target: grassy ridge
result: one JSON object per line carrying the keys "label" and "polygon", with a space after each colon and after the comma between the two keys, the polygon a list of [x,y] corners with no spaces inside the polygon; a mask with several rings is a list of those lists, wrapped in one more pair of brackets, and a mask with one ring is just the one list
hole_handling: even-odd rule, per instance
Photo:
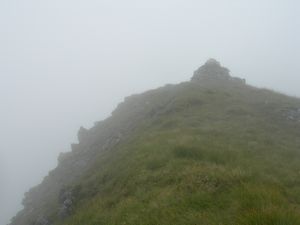
{"label": "grassy ridge", "polygon": [[[56,221],[60,225],[126,225],[174,225],[179,224],[193,225],[197,224],[226,225],[291,225],[300,224],[300,129],[296,122],[286,120],[282,112],[288,108],[300,106],[299,100],[275,93],[246,86],[204,88],[192,83],[186,83],[173,88],[169,104],[165,104],[159,115],[153,120],[145,120],[138,131],[129,140],[110,151],[102,152],[97,161],[85,176],[72,186],[75,194],[75,204],[72,216],[63,221]],[[153,91],[146,96],[152,109],[156,109],[166,93]]]}

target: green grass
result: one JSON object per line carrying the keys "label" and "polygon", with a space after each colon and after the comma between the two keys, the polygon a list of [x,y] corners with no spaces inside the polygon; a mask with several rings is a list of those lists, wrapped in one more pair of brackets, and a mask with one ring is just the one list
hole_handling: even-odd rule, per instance
{"label": "green grass", "polygon": [[[78,199],[76,212],[62,224],[128,224],[132,225],[139,224],[247,224],[251,225],[270,224],[279,225],[300,224],[300,216],[299,205],[294,199],[300,199],[293,194],[299,194],[300,186],[296,187],[292,184],[300,182],[300,172],[299,144],[295,135],[300,130],[283,122],[274,120],[278,115],[267,107],[243,93],[231,93],[232,91],[224,90],[209,92],[183,89],[184,95],[179,95],[168,111],[161,115],[158,122],[136,135],[130,143],[125,144],[114,151],[99,158],[99,162],[94,169],[94,177],[89,181],[99,189],[93,198]],[[280,98],[285,98],[279,95],[272,105],[281,105]],[[81,184],[86,184],[84,179]],[[107,178],[98,179],[102,176]],[[288,184],[294,188],[289,188]],[[226,91],[230,93],[229,97]]]}
{"label": "green grass", "polygon": [[[129,139],[110,151],[100,152],[96,163],[92,165],[88,172],[69,187],[75,192],[75,204],[73,214],[65,220],[54,220],[56,225],[181,225],[300,225],[300,125],[289,121],[281,115],[281,110],[291,106],[300,108],[300,101],[271,91],[242,86],[209,88],[200,87],[191,83],[185,83],[168,89],[160,89],[135,97],[135,101],[150,102],[141,112],[148,115]],[[114,115],[121,115],[126,112],[127,107],[125,103]]]}
{"label": "green grass", "polygon": [[[279,118],[275,111],[259,103],[260,99],[248,99],[248,95],[241,93],[231,93],[229,98],[223,91],[209,92],[191,90],[186,96],[180,95],[170,110],[160,117],[158,122],[144,130],[133,138],[132,142],[125,144],[106,156],[100,157],[94,173],[100,177],[109,172],[111,180],[105,181],[93,179],[100,191],[92,198],[79,201],[76,213],[62,224],[112,224],[148,225],[165,224],[212,224],[279,225],[300,224],[299,195],[300,185],[295,185],[300,183],[300,160],[299,143],[296,135],[300,128],[290,127],[286,122],[273,120]],[[273,105],[281,105],[281,97],[284,102],[286,97],[274,94],[279,99],[274,100]]]}

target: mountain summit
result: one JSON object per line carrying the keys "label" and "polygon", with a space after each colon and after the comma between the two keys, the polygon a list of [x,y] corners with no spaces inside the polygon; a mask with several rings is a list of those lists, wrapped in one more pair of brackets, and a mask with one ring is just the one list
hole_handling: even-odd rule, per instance
{"label": "mountain summit", "polygon": [[80,128],[78,135],[79,142],[71,145],[72,151],[59,155],[57,167],[44,178],[43,182],[26,193],[23,201],[24,209],[12,219],[11,225],[178,225],[300,225],[300,99],[247,85],[243,79],[231,77],[228,70],[215,60],[210,59],[195,72],[191,80],[174,85],[169,85],[125,98],[112,113],[110,117],[95,124],[91,129]]}

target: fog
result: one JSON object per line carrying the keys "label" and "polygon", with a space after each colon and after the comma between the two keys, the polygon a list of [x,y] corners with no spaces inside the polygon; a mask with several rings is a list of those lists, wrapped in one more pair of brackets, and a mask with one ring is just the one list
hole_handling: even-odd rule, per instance
{"label": "fog", "polygon": [[106,118],[119,102],[126,96],[169,83],[176,83],[189,80],[193,72],[210,57],[214,57],[231,70],[232,75],[246,78],[247,82],[253,85],[269,88],[295,96],[300,96],[300,30],[300,3],[296,0],[254,0],[250,1],[236,0],[219,1],[213,0],[154,0],[150,1],[136,0],[119,1],[113,0],[96,1],[62,0],[41,1],[37,0],[0,0],[0,127],[0,225],[5,225],[16,212],[21,209],[21,202],[24,193],[31,187],[38,184],[47,173],[56,166],[56,160],[59,152],[70,150],[70,143],[76,142],[76,133],[80,126],[91,127],[94,122]]}

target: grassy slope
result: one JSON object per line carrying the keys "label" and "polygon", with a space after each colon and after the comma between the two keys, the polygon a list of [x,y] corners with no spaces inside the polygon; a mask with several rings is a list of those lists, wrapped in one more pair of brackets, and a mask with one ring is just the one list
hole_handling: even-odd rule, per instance
{"label": "grassy slope", "polygon": [[82,179],[72,186],[77,191],[73,215],[64,221],[59,221],[55,224],[74,225],[159,225],[194,224],[231,225],[269,225],[291,225],[300,224],[300,125],[284,118],[282,111],[289,107],[300,107],[300,100],[267,91],[244,86],[204,88],[192,83],[186,83],[173,87],[171,92],[161,90],[149,92],[147,98],[153,108],[169,93],[171,101],[155,120],[144,121],[139,130],[129,140],[110,151],[104,152],[99,156],[98,161]]}

